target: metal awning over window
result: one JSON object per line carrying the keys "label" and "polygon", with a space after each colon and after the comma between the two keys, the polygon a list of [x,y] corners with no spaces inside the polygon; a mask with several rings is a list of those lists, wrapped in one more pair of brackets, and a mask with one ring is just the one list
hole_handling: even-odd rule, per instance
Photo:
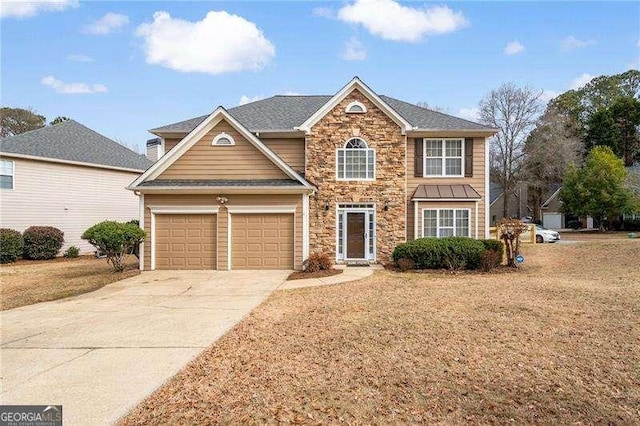
{"label": "metal awning over window", "polygon": [[459,185],[419,185],[414,192],[412,196],[412,201],[416,201],[459,200],[478,200],[482,197],[474,188],[467,184],[461,184]]}

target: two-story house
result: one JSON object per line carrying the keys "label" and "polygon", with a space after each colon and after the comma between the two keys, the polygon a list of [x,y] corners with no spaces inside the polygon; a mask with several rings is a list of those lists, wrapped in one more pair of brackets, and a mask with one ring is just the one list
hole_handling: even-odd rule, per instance
{"label": "two-story house", "polygon": [[128,187],[140,195],[140,221],[148,236],[143,246],[142,269],[301,269],[303,261],[311,252],[327,252],[338,262],[388,262],[396,244],[420,237],[464,236],[485,239],[488,229],[489,192],[487,138],[495,133],[495,129],[377,94],[356,77],[333,96],[277,96],[226,110],[220,106],[211,114],[153,129],[151,133],[160,137],[159,160]]}

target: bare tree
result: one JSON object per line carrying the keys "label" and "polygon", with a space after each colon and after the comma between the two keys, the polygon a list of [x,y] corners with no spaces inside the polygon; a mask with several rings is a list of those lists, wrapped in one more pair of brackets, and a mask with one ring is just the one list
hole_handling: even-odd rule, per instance
{"label": "bare tree", "polygon": [[580,125],[574,117],[559,110],[554,104],[550,104],[545,112],[538,121],[535,129],[531,132],[524,145],[524,151],[525,157],[523,167],[523,175],[528,184],[530,200],[533,206],[533,216],[535,220],[541,219],[541,206],[543,202],[543,198],[555,184],[561,183],[569,163],[577,163],[582,157],[584,145],[579,137],[580,131]]}
{"label": "bare tree", "polygon": [[46,123],[45,117],[39,114],[31,108],[25,109],[20,108],[2,107],[0,111],[0,137],[7,137],[44,127]]}
{"label": "bare tree", "polygon": [[480,122],[498,129],[498,133],[491,140],[491,166],[493,178],[503,187],[503,215],[507,218],[510,198],[514,188],[521,180],[521,171],[524,160],[524,145],[527,137],[535,125],[536,121],[542,110],[542,105],[540,101],[541,91],[536,91],[528,87],[520,88],[511,83],[507,83],[489,93],[479,104],[480,114]]}

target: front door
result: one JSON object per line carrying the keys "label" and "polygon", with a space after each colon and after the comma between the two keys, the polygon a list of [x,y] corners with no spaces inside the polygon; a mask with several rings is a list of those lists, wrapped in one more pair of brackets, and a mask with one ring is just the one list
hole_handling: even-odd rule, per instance
{"label": "front door", "polygon": [[347,212],[347,224],[346,228],[347,242],[347,258],[354,259],[365,259],[365,235],[366,231],[365,220],[365,212]]}

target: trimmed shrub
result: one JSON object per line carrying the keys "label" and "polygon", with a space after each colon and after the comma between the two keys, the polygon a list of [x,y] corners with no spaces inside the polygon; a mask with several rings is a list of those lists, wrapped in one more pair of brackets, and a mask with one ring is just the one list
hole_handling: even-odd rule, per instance
{"label": "trimmed shrub", "polygon": [[130,254],[135,246],[144,240],[145,236],[145,232],[136,225],[132,223],[124,223],[112,221],[103,221],[91,227],[84,232],[81,238],[86,240],[100,251],[106,255],[107,262],[117,272],[123,271],[125,267],[125,257]]}
{"label": "trimmed shrub", "polygon": [[398,268],[401,272],[405,272],[409,270],[411,270],[415,268],[415,264],[414,263],[411,259],[401,258],[396,263],[396,264]]}
{"label": "trimmed shrub", "polygon": [[490,250],[485,250],[481,257],[480,269],[484,272],[489,272],[494,269],[500,266],[502,262],[502,257],[498,251]]}
{"label": "trimmed shrub", "polygon": [[59,252],[64,242],[64,234],[60,229],[49,226],[33,226],[26,229],[23,234],[24,242],[24,258],[35,260],[51,259],[55,258]]}
{"label": "trimmed shrub", "polygon": [[322,270],[327,270],[332,269],[334,263],[331,258],[327,253],[312,253],[303,263],[303,270],[310,273],[315,272]]}
{"label": "trimmed shrub", "polygon": [[443,268],[455,270],[460,269],[476,269],[480,266],[482,254],[485,250],[484,244],[480,241],[464,237],[449,237],[445,238],[423,238],[400,244],[395,249],[392,256],[397,265],[401,259],[406,259],[411,260],[414,264],[415,269],[439,269]]}
{"label": "trimmed shrub", "polygon": [[71,246],[64,252],[63,256],[66,258],[76,258],[79,256],[80,250],[79,248],[75,246]]}
{"label": "trimmed shrub", "polygon": [[571,220],[566,224],[567,228],[577,230],[582,228],[582,222],[578,220]]}
{"label": "trimmed shrub", "polygon": [[485,240],[480,240],[483,244],[486,250],[490,250],[499,253],[500,257],[500,259],[502,259],[504,255],[504,244],[502,241],[493,239],[487,239]]}
{"label": "trimmed shrub", "polygon": [[23,238],[21,233],[15,230],[6,228],[0,228],[0,263],[9,263],[15,261],[22,256],[23,252],[24,244]]}

